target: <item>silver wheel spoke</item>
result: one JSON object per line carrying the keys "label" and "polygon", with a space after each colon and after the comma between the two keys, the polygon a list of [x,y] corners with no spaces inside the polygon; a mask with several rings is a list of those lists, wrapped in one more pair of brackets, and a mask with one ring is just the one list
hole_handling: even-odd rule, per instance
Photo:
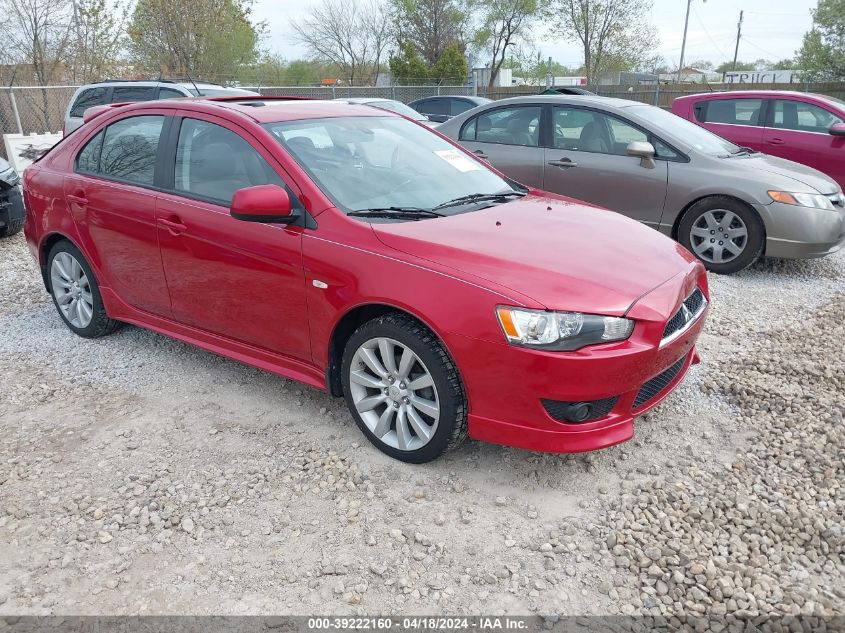
{"label": "silver wheel spoke", "polygon": [[61,252],[54,257],[51,265],[50,276],[52,284],[52,292],[57,305],[65,319],[73,326],[79,328],[85,328],[91,323],[94,313],[94,301],[90,283],[80,263],[74,256],[67,252]]}
{"label": "silver wheel spoke", "polygon": [[53,266],[58,273],[63,278],[68,281],[72,280],[70,272],[67,268],[65,258],[60,254],[54,259]]}
{"label": "silver wheel spoke", "polygon": [[357,384],[367,387],[380,389],[385,387],[386,383],[379,377],[374,376],[364,370],[358,370],[356,371],[352,371],[350,375],[350,380],[356,384]]}
{"label": "silver wheel spoke", "polygon": [[408,450],[411,442],[411,436],[404,410],[400,409],[397,414],[396,426],[396,430],[398,445],[399,450]]}
{"label": "silver wheel spoke", "polygon": [[387,371],[378,358],[373,349],[361,348],[360,353],[361,360],[378,376],[385,376],[389,373]]}
{"label": "silver wheel spoke", "polygon": [[394,407],[388,405],[383,413],[381,414],[375,427],[372,431],[377,437],[381,438],[390,430],[392,421],[396,410]]}
{"label": "silver wheel spoke", "polygon": [[408,384],[408,389],[412,391],[416,391],[427,387],[431,387],[434,383],[432,378],[429,374],[425,374],[417,378],[412,381]]}
{"label": "silver wheel spoke", "polygon": [[60,288],[66,290],[71,287],[71,283],[65,279],[59,274],[54,273],[51,277],[51,282],[54,287],[58,286]]}
{"label": "silver wheel spoke", "polygon": [[388,372],[394,375],[398,373],[395,360],[395,347],[388,339],[382,338],[378,342],[378,346],[382,361]]}
{"label": "silver wheel spoke", "polygon": [[410,371],[414,364],[416,357],[410,349],[404,347],[400,360],[398,371],[399,376],[404,379],[408,377]]}
{"label": "silver wheel spoke", "polygon": [[705,252],[712,246],[709,241],[703,241],[698,244],[693,246],[694,252],[700,256]]}
{"label": "silver wheel spoke", "polygon": [[714,215],[712,211],[707,211],[702,217],[706,223],[709,229],[716,229],[719,224]]}
{"label": "silver wheel spoke", "polygon": [[739,228],[728,229],[726,232],[727,237],[733,239],[741,237],[747,237],[747,231],[745,227],[737,227]]}
{"label": "silver wheel spoke", "polygon": [[66,293],[56,297],[57,303],[61,306],[67,306],[71,304],[74,300],[73,296],[69,293]]}
{"label": "silver wheel spoke", "polygon": [[371,410],[380,404],[385,403],[386,397],[382,394],[377,394],[379,395],[370,396],[356,402],[356,407],[359,412],[363,413]]}
{"label": "silver wheel spoke", "polygon": [[724,243],[723,248],[728,251],[735,256],[738,256],[745,248],[738,246],[734,243],[729,240]]}
{"label": "silver wheel spoke", "polygon": [[421,398],[417,396],[412,396],[410,400],[412,406],[421,412],[435,419],[436,420],[439,415],[439,408],[436,402]]}
{"label": "silver wheel spoke", "polygon": [[736,216],[732,211],[726,211],[722,218],[720,224],[726,228],[729,228]]}
{"label": "silver wheel spoke", "polygon": [[696,226],[692,228],[690,232],[691,236],[694,236],[704,238],[710,238],[711,236],[710,231],[705,228]]}
{"label": "silver wheel spoke", "polygon": [[712,244],[713,256],[713,261],[716,263],[722,263],[724,258],[723,257],[723,247],[718,244]]}
{"label": "silver wheel spoke", "polygon": [[89,322],[93,316],[93,309],[91,305],[84,300],[78,300],[79,305],[79,309],[81,321],[85,322]]}
{"label": "silver wheel spoke", "polygon": [[426,441],[430,440],[431,434],[431,428],[427,425],[413,408],[407,408],[407,418],[417,436]]}

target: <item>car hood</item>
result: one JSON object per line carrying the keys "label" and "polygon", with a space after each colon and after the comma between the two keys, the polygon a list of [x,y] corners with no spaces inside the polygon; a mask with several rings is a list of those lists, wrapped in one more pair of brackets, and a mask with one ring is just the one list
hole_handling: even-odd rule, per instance
{"label": "car hood", "polygon": [[[760,153],[723,159],[737,166],[743,166],[758,173],[762,171],[779,178],[773,179],[767,179],[766,184],[777,187],[782,187],[786,190],[798,193],[815,193],[830,194],[836,192],[839,188],[836,182],[824,174],[810,167],[788,160]],[[793,183],[800,183],[803,187],[794,185]]]}
{"label": "car hood", "polygon": [[386,246],[434,262],[476,279],[486,280],[530,298],[546,308],[619,316],[624,314],[640,297],[682,272],[692,270],[696,264],[691,254],[678,244],[654,230],[616,213],[557,197],[532,194],[522,199],[476,211],[447,217],[408,222],[372,224],[375,234]]}

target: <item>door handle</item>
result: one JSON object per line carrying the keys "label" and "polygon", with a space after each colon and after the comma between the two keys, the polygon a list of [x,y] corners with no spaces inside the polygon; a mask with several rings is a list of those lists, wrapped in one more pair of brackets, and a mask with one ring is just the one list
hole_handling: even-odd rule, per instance
{"label": "door handle", "polygon": [[785,144],[784,140],[778,137],[774,137],[774,138],[769,139],[768,138],[767,143],[775,145],[780,145]]}
{"label": "door handle", "polygon": [[173,235],[178,235],[187,230],[187,226],[181,223],[181,221],[177,218],[174,220],[170,220],[162,218],[158,218],[157,223],[161,226],[168,229],[169,232]]}
{"label": "door handle", "polygon": [[488,160],[489,156],[481,150],[477,150],[473,152],[473,153],[477,156],[483,160]]}
{"label": "door handle", "polygon": [[83,192],[78,192],[75,194],[67,194],[66,198],[69,202],[74,203],[80,205],[87,205],[89,201],[85,197]]}
{"label": "door handle", "polygon": [[568,158],[564,158],[564,159],[548,161],[548,165],[555,166],[564,169],[566,169],[577,166],[577,163],[572,161]]}

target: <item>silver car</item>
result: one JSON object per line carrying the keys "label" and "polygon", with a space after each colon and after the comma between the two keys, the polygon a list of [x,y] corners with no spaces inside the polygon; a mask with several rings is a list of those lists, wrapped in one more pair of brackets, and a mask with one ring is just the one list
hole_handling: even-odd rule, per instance
{"label": "silver car", "polygon": [[748,266],[759,257],[806,258],[823,256],[839,249],[845,237],[845,198],[839,186],[829,177],[809,167],[742,148],[660,108],[625,100],[590,96],[534,96],[499,100],[456,117],[438,127],[439,132],[457,141],[507,175],[524,184],[612,209],[649,225],[679,241],[716,273],[734,273]]}
{"label": "silver car", "polygon": [[163,99],[203,96],[246,96],[259,94],[252,91],[222,86],[199,81],[179,82],[167,80],[114,80],[80,86],[75,92],[66,110],[63,131],[64,135],[69,134],[83,124],[83,113],[90,107],[114,103],[149,101]]}

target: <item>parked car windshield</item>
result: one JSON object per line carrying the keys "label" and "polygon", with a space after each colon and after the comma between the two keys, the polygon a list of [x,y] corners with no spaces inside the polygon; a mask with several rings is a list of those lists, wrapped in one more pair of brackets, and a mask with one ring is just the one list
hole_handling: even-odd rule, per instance
{"label": "parked car windshield", "polygon": [[381,100],[377,101],[368,102],[364,105],[367,105],[396,113],[410,118],[414,120],[422,121],[426,121],[428,118],[401,102],[389,100]]}
{"label": "parked car windshield", "polygon": [[705,154],[720,156],[737,153],[741,147],[689,121],[669,112],[653,106],[643,105],[641,106],[631,106],[630,112],[653,124],[655,133],[664,132],[674,137],[675,144],[690,147]]}
{"label": "parked car windshield", "polygon": [[[515,190],[501,177],[428,129],[400,117],[344,117],[302,120],[268,123],[264,125],[307,172],[339,208],[347,212],[394,207],[429,209],[464,196],[503,194],[514,194]],[[449,214],[467,210],[465,204],[444,208],[440,213]]]}

